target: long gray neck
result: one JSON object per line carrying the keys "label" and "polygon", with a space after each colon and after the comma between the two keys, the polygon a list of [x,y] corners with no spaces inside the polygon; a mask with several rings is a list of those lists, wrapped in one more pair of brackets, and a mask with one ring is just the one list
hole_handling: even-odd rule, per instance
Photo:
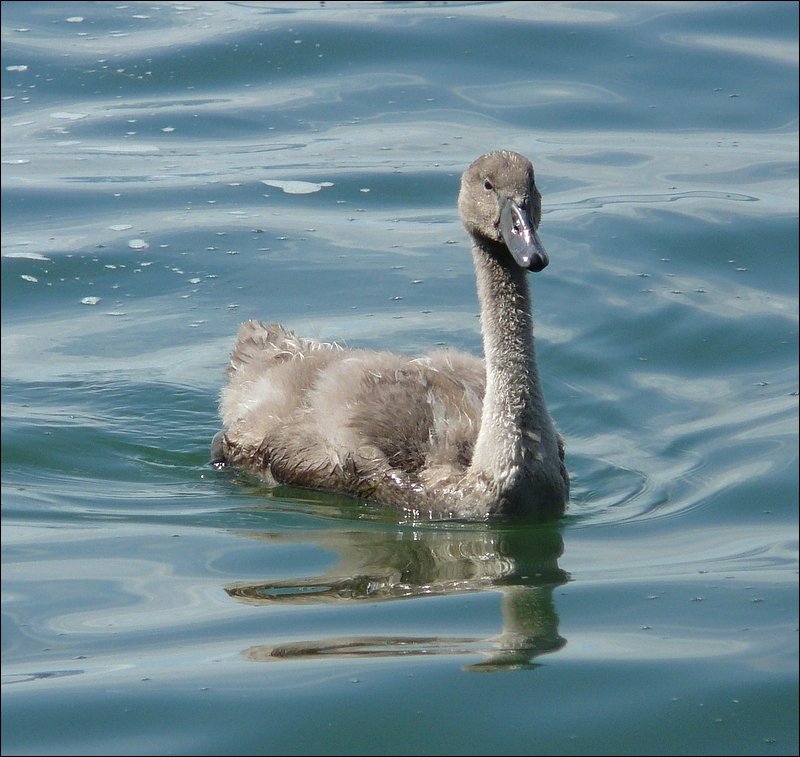
{"label": "long gray neck", "polygon": [[554,432],[543,402],[536,365],[532,328],[531,301],[526,271],[515,264],[506,250],[492,248],[489,242],[473,239],[473,256],[476,272],[487,377],[480,432],[475,447],[471,469],[496,484],[501,490],[514,485],[523,470],[535,469],[542,459],[542,444],[549,448],[554,442]]}

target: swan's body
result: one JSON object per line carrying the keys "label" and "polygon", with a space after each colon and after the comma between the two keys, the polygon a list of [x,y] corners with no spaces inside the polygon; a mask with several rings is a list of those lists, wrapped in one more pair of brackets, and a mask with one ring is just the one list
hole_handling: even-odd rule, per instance
{"label": "swan's body", "polygon": [[526,514],[549,518],[564,513],[569,489],[563,446],[545,407],[536,366],[527,270],[542,270],[549,262],[536,233],[540,217],[540,200],[530,162],[520,154],[502,151],[478,158],[463,175],[458,204],[462,220],[470,235],[477,280],[486,362],[471,355],[444,350],[419,359],[385,352],[341,348],[297,337],[278,324],[243,323],[233,351],[220,406],[224,429],[214,440],[212,455],[216,462],[238,466],[267,480],[339,492],[434,517],[484,518],[494,514]]}

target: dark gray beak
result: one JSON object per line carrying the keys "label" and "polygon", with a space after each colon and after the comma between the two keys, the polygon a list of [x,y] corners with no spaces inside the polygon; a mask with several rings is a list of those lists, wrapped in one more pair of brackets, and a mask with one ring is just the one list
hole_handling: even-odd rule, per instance
{"label": "dark gray beak", "polygon": [[529,209],[520,207],[515,201],[509,198],[505,201],[501,210],[499,229],[504,240],[510,252],[519,266],[535,272],[543,270],[549,264],[549,258],[540,240],[531,217]]}

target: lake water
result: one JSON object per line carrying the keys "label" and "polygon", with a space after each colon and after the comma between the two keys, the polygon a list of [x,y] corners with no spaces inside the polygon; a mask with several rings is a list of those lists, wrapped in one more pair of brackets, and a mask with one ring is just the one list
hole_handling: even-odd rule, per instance
{"label": "lake water", "polygon": [[[542,754],[798,754],[798,4],[791,2],[640,3],[21,2],[2,5],[2,754]],[[262,484],[208,465],[209,441],[219,427],[216,404],[238,324],[250,318],[281,321],[306,336],[415,354],[446,344],[478,354],[481,345],[470,250],[454,206],[460,173],[477,155],[501,147],[533,159],[545,209],[540,232],[552,263],[532,279],[538,356],[549,407],[566,439],[573,499],[559,523],[415,523],[392,511],[320,493]]]}

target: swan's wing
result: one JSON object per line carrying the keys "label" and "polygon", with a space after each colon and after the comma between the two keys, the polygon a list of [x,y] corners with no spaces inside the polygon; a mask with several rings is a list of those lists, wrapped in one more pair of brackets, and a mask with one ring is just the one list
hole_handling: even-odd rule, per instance
{"label": "swan's wing", "polygon": [[401,358],[393,355],[376,353],[374,362],[364,367],[357,396],[350,401],[348,424],[358,437],[381,451],[391,467],[415,475],[425,468],[446,465],[463,471],[471,460],[472,450],[479,426],[485,380],[485,370],[482,361],[474,356],[448,352],[417,359]]}

